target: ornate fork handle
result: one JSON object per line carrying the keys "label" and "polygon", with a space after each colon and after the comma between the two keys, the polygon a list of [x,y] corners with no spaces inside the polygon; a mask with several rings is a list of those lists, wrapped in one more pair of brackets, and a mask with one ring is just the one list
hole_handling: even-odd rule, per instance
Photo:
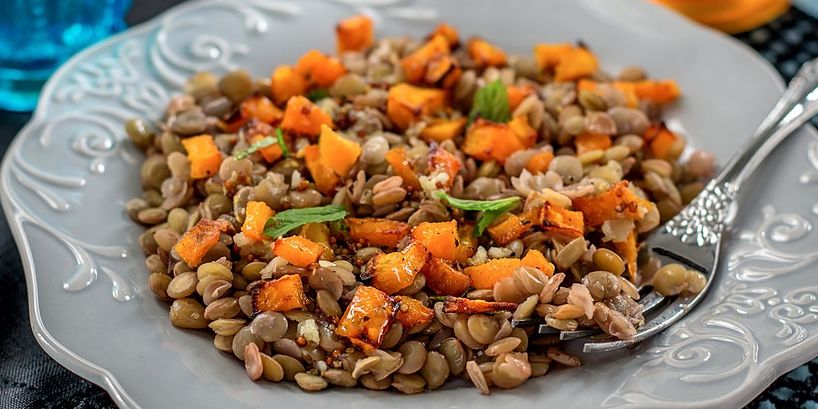
{"label": "ornate fork handle", "polygon": [[812,60],[802,66],[784,93],[753,135],[738,153],[737,152],[697,198],[679,214],[665,225],[665,230],[685,243],[700,246],[707,244],[714,244],[719,240],[724,226],[731,218],[735,197],[741,186],[778,144],[818,112],[818,60]]}

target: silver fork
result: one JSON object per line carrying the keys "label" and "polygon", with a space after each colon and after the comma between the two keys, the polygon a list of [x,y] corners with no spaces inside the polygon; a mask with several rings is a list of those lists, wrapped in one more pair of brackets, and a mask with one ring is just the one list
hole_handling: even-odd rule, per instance
{"label": "silver fork", "polygon": [[[743,184],[778,144],[818,112],[818,59],[805,63],[789,84],[787,89],[753,135],[694,200],[676,216],[647,238],[646,244],[649,251],[664,262],[670,261],[683,264],[705,274],[708,279],[704,290],[695,295],[686,297],[665,297],[652,290],[639,299],[646,319],[645,324],[639,328],[634,338],[627,340],[620,340],[603,334],[598,330],[559,331],[545,325],[539,325],[537,333],[559,335],[560,340],[581,340],[585,353],[606,352],[622,348],[638,343],[655,335],[679,320],[703,299],[711,286],[717,266],[723,231],[731,222],[737,210],[736,197]],[[514,324],[522,326],[532,322],[520,321]]]}

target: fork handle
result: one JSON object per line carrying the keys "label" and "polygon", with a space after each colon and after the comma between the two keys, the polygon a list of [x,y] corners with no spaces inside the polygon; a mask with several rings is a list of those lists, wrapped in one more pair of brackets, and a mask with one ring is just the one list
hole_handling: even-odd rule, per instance
{"label": "fork handle", "polygon": [[735,194],[746,180],[761,164],[777,145],[812,117],[818,114],[818,58],[804,64],[790,82],[786,90],[752,136],[738,153],[734,155],[714,179],[713,184],[726,187],[729,193]]}

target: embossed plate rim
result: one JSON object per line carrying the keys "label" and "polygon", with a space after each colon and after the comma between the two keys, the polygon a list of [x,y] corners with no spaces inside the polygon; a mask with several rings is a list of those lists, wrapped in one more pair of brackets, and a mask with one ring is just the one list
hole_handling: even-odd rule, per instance
{"label": "embossed plate rim", "polygon": [[[78,374],[104,387],[120,407],[140,407],[128,394],[125,389],[109,371],[75,354],[66,348],[48,332],[41,318],[31,249],[14,217],[15,212],[6,212],[6,217],[15,240],[18,244],[27,280],[28,298],[30,308],[29,314],[36,339],[51,357]],[[194,1],[174,7],[151,20],[81,52],[61,67],[44,88],[43,95],[31,120],[21,131],[21,135],[28,129],[46,121],[48,113],[45,109],[46,99],[50,97],[59,79],[72,68],[81,62],[85,57],[128,37],[145,33],[160,26],[163,18],[172,13],[177,13],[197,7],[205,2]],[[762,375],[756,379],[746,379],[739,388],[723,396],[718,402],[726,402],[728,397],[735,399],[740,396],[748,399],[772,381],[774,377],[796,366],[803,358],[805,352],[818,346],[818,337],[813,337],[774,355],[759,366],[756,371]],[[716,34],[720,38],[728,42],[738,50],[753,57],[775,83],[779,89],[783,89],[783,83],[770,64],[759,57],[748,47],[738,41]],[[15,210],[8,196],[5,175],[9,172],[12,154],[21,147],[23,142],[22,138],[16,138],[5,155],[2,170],[3,177],[0,181],[3,192],[0,198],[5,209]],[[666,18],[680,19],[667,11],[656,9],[656,13],[664,13]],[[814,131],[810,128],[808,132],[814,135]]]}

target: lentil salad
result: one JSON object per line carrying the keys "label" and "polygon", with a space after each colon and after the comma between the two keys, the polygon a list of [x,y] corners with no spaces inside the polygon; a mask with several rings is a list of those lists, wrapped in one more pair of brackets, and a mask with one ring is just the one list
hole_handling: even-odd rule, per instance
{"label": "lentil salad", "polygon": [[562,351],[556,338],[530,338],[532,330],[512,327],[511,320],[540,316],[548,326],[565,331],[596,327],[613,336],[628,340],[643,323],[637,287],[648,282],[665,295],[696,293],[704,287],[705,276],[676,264],[662,266],[639,250],[640,238],[674,215],[699,192],[714,170],[713,157],[694,150],[681,162],[686,140],[661,122],[661,109],[681,96],[673,80],[652,80],[639,67],[626,67],[614,78],[604,72],[590,49],[582,44],[536,44],[532,56],[511,55],[481,37],[462,41],[456,29],[443,23],[425,38],[374,38],[372,23],[366,16],[353,16],[336,25],[337,57],[311,49],[293,65],[276,66],[270,78],[256,79],[241,69],[220,77],[200,72],[190,79],[184,94],[172,99],[161,122],[134,119],[125,124],[128,135],[147,155],[141,169],[142,197],[127,202],[127,214],[149,228],[140,237],[153,294],[170,304],[169,321],[178,328],[211,330],[215,347],[242,360],[251,380],[293,381],[308,392],[333,386],[418,393],[438,388],[450,379],[466,378],[484,395],[493,387],[513,388],[557,365],[580,366],[579,359]]}

